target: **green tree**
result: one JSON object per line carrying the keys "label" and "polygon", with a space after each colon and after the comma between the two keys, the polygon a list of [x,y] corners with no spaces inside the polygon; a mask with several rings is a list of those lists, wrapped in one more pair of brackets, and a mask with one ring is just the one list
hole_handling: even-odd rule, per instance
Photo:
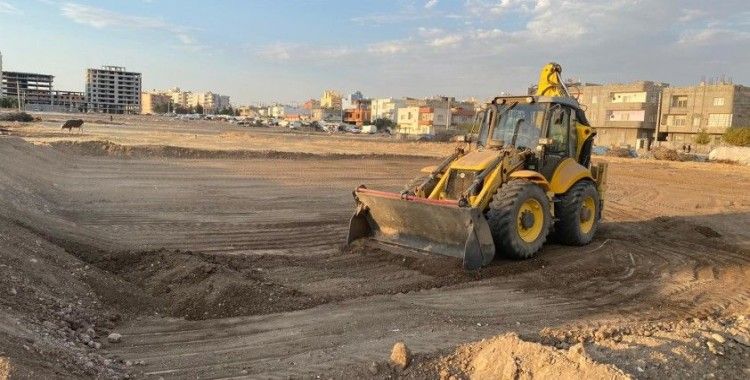
{"label": "green tree", "polygon": [[737,146],[750,147],[750,127],[733,127],[727,129],[723,136],[723,140],[728,144]]}
{"label": "green tree", "polygon": [[696,135],[695,138],[695,143],[700,144],[704,145],[710,143],[711,139],[710,136],[705,129],[701,129]]}
{"label": "green tree", "polygon": [[161,114],[163,114],[169,112],[170,105],[167,103],[159,103],[154,105],[153,109],[154,113]]}
{"label": "green tree", "polygon": [[8,97],[3,97],[1,98],[0,99],[0,108],[17,108],[17,100],[16,98]]}
{"label": "green tree", "polygon": [[378,118],[373,121],[373,123],[376,127],[378,131],[384,131],[388,129],[395,130],[396,124],[391,119],[387,118]]}
{"label": "green tree", "polygon": [[194,109],[195,113],[199,114],[203,114],[204,110],[203,106],[199,104],[197,105],[196,105]]}
{"label": "green tree", "polygon": [[236,114],[231,106],[230,107],[224,108],[219,111],[218,114],[222,115],[226,115],[233,116]]}

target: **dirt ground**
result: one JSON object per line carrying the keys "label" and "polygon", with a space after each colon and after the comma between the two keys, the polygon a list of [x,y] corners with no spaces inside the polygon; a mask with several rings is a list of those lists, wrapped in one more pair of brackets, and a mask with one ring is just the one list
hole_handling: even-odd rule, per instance
{"label": "dirt ground", "polygon": [[[331,136],[315,133],[289,133],[275,129],[239,128],[216,122],[176,122],[139,118],[92,122],[80,135],[59,131],[58,115],[42,115],[44,122],[2,125],[5,135],[0,138],[0,346],[0,375],[8,371],[13,378],[122,377],[151,378],[339,378],[372,377],[443,378],[550,377],[549,367],[566,377],[623,378],[747,378],[750,374],[750,228],[750,168],[735,165],[606,158],[611,168],[603,226],[589,247],[569,247],[549,243],[535,259],[520,262],[498,259],[482,271],[467,273],[450,257],[429,257],[373,243],[342,246],[353,207],[352,190],[358,185],[396,191],[422,167],[454,148],[449,144],[403,142],[380,136]],[[414,355],[406,370],[388,364],[391,347],[402,340]],[[107,338],[112,332],[122,335],[118,343]]]}

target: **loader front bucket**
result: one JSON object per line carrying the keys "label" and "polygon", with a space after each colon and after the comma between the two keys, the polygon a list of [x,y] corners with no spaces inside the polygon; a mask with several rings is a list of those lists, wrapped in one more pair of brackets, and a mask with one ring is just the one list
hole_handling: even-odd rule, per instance
{"label": "loader front bucket", "polygon": [[358,208],[351,219],[347,244],[363,237],[427,252],[462,258],[464,268],[474,270],[490,263],[495,255],[495,247],[488,224],[481,210],[468,207],[459,207],[456,201],[432,200],[410,196],[403,197],[399,194],[370,190],[360,186],[354,193]]}

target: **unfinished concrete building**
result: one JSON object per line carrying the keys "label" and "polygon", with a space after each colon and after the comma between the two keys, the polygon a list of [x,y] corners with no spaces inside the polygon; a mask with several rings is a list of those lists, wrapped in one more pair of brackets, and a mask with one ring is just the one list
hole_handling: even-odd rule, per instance
{"label": "unfinished concrete building", "polygon": [[728,83],[709,84],[703,83],[695,86],[677,87],[665,89],[662,95],[660,121],[656,135],[657,139],[660,143],[678,147],[684,144],[695,144],[698,133],[704,132],[709,134],[709,145],[718,145],[726,129],[730,127],[750,127],[750,87]]}
{"label": "unfinished concrete building", "polygon": [[50,104],[52,100],[52,90],[53,76],[48,74],[28,73],[24,72],[4,71],[2,75],[2,96],[16,98],[22,105],[29,104]]}
{"label": "unfinished concrete building", "polygon": [[88,69],[86,81],[86,94],[88,109],[89,112],[111,113],[121,114],[126,113],[135,114],[140,112],[141,104],[141,99],[140,101],[142,80],[141,73],[126,71],[125,67],[113,66],[104,66],[100,69]]}
{"label": "unfinished concrete building", "polygon": [[595,144],[605,146],[615,146],[628,145],[639,148],[646,148],[652,140],[657,120],[659,95],[668,84],[649,81],[640,81],[626,84],[590,85],[580,87],[579,101],[585,108],[587,117],[592,126],[597,129]]}

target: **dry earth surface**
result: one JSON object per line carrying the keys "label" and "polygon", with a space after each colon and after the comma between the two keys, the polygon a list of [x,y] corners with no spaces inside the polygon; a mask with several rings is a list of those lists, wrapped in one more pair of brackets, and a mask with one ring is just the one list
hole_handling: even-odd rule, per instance
{"label": "dry earth surface", "polygon": [[[92,116],[80,134],[59,131],[64,115],[41,115],[43,122],[1,125],[0,155],[0,378],[7,372],[14,378],[123,377],[152,378],[351,378],[358,377],[457,378],[543,378],[556,375],[566,378],[747,378],[750,374],[750,269],[750,168],[744,166],[607,158],[611,172],[603,225],[595,241],[583,248],[548,244],[535,259],[520,262],[499,259],[483,270],[467,274],[454,259],[421,255],[372,243],[343,248],[348,219],[353,211],[352,188],[365,182],[371,188],[397,190],[422,167],[454,148],[448,144],[402,142],[388,137],[290,133],[277,129],[240,128],[217,122],[179,122],[140,117],[101,121]],[[411,352],[410,365],[402,369],[387,362],[394,344],[403,341]]]}

